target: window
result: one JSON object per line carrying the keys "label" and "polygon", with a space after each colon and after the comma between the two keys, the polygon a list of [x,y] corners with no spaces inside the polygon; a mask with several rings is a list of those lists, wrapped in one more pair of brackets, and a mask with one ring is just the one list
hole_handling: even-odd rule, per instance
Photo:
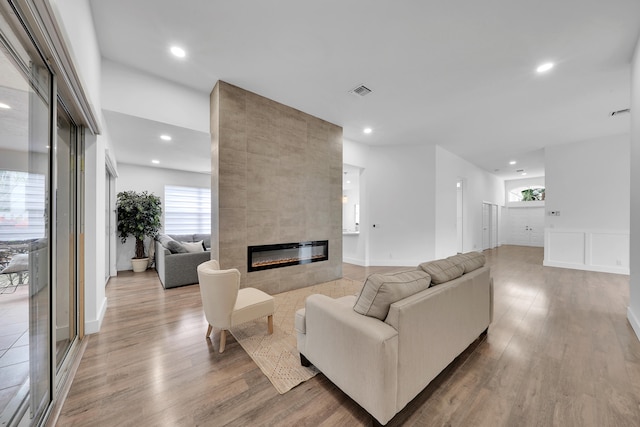
{"label": "window", "polygon": [[165,221],[164,228],[164,232],[168,234],[209,234],[211,231],[210,220],[211,222],[211,192],[209,188],[184,187],[180,186],[165,186],[164,209],[164,215]]}
{"label": "window", "polygon": [[522,187],[516,188],[510,191],[508,195],[508,202],[533,201],[545,201],[545,188],[538,186],[529,186],[527,187]]}
{"label": "window", "polygon": [[17,241],[40,238],[44,237],[45,219],[45,175],[16,171],[0,170],[0,241]]}

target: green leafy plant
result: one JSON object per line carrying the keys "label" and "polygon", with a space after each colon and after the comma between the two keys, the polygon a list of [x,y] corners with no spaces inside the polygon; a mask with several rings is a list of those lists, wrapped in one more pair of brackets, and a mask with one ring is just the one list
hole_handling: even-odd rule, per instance
{"label": "green leafy plant", "polygon": [[148,236],[152,238],[156,237],[161,226],[161,217],[162,211],[160,198],[147,192],[124,191],[117,194],[117,211],[118,231],[121,242],[124,244],[128,236],[132,236],[136,238],[135,251],[135,259],[145,258],[144,238]]}
{"label": "green leafy plant", "polygon": [[522,197],[522,201],[536,201],[545,200],[545,189],[543,188],[536,188],[534,189],[526,189],[521,191]]}

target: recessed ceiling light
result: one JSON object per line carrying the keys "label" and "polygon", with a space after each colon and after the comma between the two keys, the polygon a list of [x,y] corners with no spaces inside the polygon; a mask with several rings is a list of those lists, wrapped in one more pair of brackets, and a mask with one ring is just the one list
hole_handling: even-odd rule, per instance
{"label": "recessed ceiling light", "polygon": [[346,182],[347,184],[351,184],[351,181],[347,180]]}
{"label": "recessed ceiling light", "polygon": [[154,160],[156,159],[150,161],[154,164],[158,164],[161,162],[158,160]]}
{"label": "recessed ceiling light", "polygon": [[176,46],[172,46],[170,49],[171,53],[175,56],[179,58],[183,58],[186,56],[186,52],[183,48]]}
{"label": "recessed ceiling light", "polygon": [[171,141],[172,139],[172,137],[168,135],[164,134],[160,136],[161,139],[165,141]]}
{"label": "recessed ceiling light", "polygon": [[364,128],[363,132],[366,134],[371,134],[372,132],[372,128],[366,127],[368,128]]}
{"label": "recessed ceiling light", "polygon": [[2,103],[0,103],[0,109],[11,109],[11,108],[8,104]]}
{"label": "recessed ceiling light", "polygon": [[521,172],[523,173],[520,175],[524,176],[528,174],[526,172]]}
{"label": "recessed ceiling light", "polygon": [[550,62],[542,64],[541,65],[537,67],[536,71],[539,73],[542,73],[551,70],[554,66],[554,64]]}
{"label": "recessed ceiling light", "polygon": [[511,165],[515,165],[517,162],[513,160],[508,163]]}

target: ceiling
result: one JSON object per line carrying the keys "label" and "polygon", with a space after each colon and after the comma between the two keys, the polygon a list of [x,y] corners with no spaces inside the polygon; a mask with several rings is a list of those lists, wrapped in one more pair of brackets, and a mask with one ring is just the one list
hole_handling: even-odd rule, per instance
{"label": "ceiling", "polygon": [[[370,145],[413,144],[436,144],[507,180],[522,176],[514,170],[523,168],[531,177],[544,174],[544,146],[629,133],[629,113],[610,117],[610,112],[630,107],[630,61],[640,28],[640,2],[636,0],[547,0],[529,1],[507,0],[393,1],[384,0],[317,1],[281,0],[277,1],[167,0],[90,0],[102,57],[190,87],[208,94],[219,79],[344,127],[344,138]],[[185,59],[176,59],[168,53],[171,44],[181,45],[188,53]],[[373,91],[362,98],[348,92],[361,83]],[[550,60],[556,64],[548,73],[536,74],[535,67]],[[372,127],[373,133],[364,135],[363,127]],[[110,134],[115,132],[107,115]],[[120,162],[120,147],[115,147]]]}

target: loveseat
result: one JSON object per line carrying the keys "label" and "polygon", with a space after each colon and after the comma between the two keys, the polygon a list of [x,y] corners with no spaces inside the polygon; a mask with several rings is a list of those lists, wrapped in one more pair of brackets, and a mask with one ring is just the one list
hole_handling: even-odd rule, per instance
{"label": "loveseat", "polygon": [[155,262],[158,275],[162,284],[165,289],[198,283],[197,266],[206,261],[210,260],[210,254],[211,240],[209,234],[190,234],[174,235],[160,234],[156,237],[155,246]]}
{"label": "loveseat", "polygon": [[485,257],[479,253],[468,253],[422,264],[415,270],[386,275],[374,274],[368,277],[359,294],[335,299],[322,295],[312,295],[307,298],[304,308],[297,311],[295,322],[298,348],[303,366],[310,362],[329,379],[373,416],[380,424],[386,424],[432,381],[445,368],[472,343],[487,330],[492,319],[493,303],[493,286],[489,267],[485,265]]}

